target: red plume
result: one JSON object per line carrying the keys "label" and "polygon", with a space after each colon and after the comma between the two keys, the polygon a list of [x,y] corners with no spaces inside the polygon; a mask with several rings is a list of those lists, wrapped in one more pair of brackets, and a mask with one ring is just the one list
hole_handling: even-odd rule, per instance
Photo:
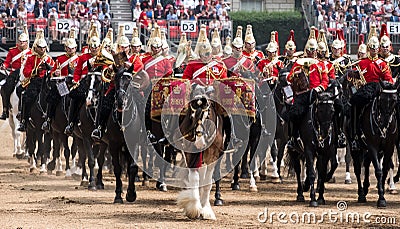
{"label": "red plume", "polygon": [[381,26],[380,36],[379,39],[380,39],[385,35],[389,37],[387,29],[387,25],[383,23]]}
{"label": "red plume", "polygon": [[277,53],[278,57],[280,54],[279,42],[278,35],[278,31],[275,31],[275,40],[278,46]]}
{"label": "red plume", "polygon": [[364,34],[360,34],[359,36],[359,40],[358,45],[359,47],[361,44],[365,44],[364,41]]}
{"label": "red plume", "polygon": [[344,43],[343,54],[346,54],[347,53],[347,49],[346,46],[347,48],[345,37],[344,39],[344,34],[342,29],[337,29],[337,38],[343,42]]}
{"label": "red plume", "polygon": [[289,36],[288,41],[291,40],[294,42],[295,42],[294,39],[294,30],[290,30],[290,32]]}
{"label": "red plume", "polygon": [[315,34],[315,39],[317,39],[318,38],[319,30],[316,28],[314,28]]}

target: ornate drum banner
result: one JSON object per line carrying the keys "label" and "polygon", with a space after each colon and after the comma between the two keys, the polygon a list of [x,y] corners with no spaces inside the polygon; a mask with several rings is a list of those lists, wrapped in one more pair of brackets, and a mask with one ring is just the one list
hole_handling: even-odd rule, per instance
{"label": "ornate drum banner", "polygon": [[175,114],[178,112],[185,113],[185,107],[189,100],[191,88],[190,81],[185,79],[175,78],[163,78],[159,79],[152,79],[153,88],[152,86],[151,106],[151,118],[155,120],[159,120],[161,113],[166,114]]}
{"label": "ornate drum banner", "polygon": [[254,80],[250,79],[241,78],[233,77],[234,78],[220,79],[216,80],[214,84],[216,91],[216,95],[219,102],[230,114],[248,116],[254,118],[256,114],[255,92],[255,84]]}

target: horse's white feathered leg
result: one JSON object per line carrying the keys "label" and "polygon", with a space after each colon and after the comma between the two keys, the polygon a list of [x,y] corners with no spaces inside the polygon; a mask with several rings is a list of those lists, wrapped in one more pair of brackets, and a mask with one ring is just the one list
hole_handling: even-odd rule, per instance
{"label": "horse's white feathered leg", "polygon": [[202,211],[201,215],[203,216],[203,219],[214,220],[216,220],[216,217],[211,207],[209,199],[210,199],[210,194],[212,186],[212,177],[214,169],[214,166],[206,165],[208,166],[205,166],[206,170],[201,170],[200,174],[201,173],[204,173],[204,179],[200,181],[201,186],[200,189],[200,200],[202,207]]}
{"label": "horse's white feathered leg", "polygon": [[200,217],[202,211],[201,202],[200,204],[199,184],[200,176],[199,178],[199,173],[197,169],[189,169],[187,188],[187,189],[180,192],[178,196],[177,203],[179,207],[184,209],[184,214],[190,218],[193,219]]}

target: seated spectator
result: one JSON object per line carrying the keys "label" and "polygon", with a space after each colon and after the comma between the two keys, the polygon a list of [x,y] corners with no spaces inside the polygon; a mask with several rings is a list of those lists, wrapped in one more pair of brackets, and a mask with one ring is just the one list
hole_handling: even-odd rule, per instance
{"label": "seated spectator", "polygon": [[134,22],[138,20],[142,11],[140,7],[140,2],[137,2],[135,8],[133,10],[133,20]]}
{"label": "seated spectator", "polygon": [[98,12],[98,8],[99,10],[97,3],[95,2],[93,3],[88,7],[89,9],[89,14],[92,14],[94,10],[97,12]]}
{"label": "seated spectator", "polygon": [[26,0],[25,4],[25,8],[28,13],[33,13],[33,12],[35,9],[35,0]]}
{"label": "seated spectator", "polygon": [[368,0],[367,4],[364,5],[364,10],[367,15],[371,15],[372,14],[375,12],[377,12],[377,9],[373,3],[372,5],[372,0]]}
{"label": "seated spectator", "polygon": [[152,9],[152,7],[150,7],[150,5],[149,0],[143,0],[141,3],[140,7],[143,12],[144,10],[145,9]]}
{"label": "seated spectator", "polygon": [[110,7],[108,3],[107,4],[106,0],[103,0],[99,3],[98,8],[99,9],[107,8],[106,9],[106,11],[109,15],[110,11]]}
{"label": "seated spectator", "polygon": [[386,0],[385,2],[386,3],[382,5],[381,10],[384,15],[384,16],[387,20],[389,18],[394,14],[392,14],[394,10],[394,7],[390,0]]}
{"label": "seated spectator", "polygon": [[58,4],[58,13],[66,14],[67,10],[66,12],[67,8],[67,0],[60,0]]}
{"label": "seated spectator", "polygon": [[6,9],[5,4],[4,2],[0,2],[0,13],[5,13]]}
{"label": "seated spectator", "polygon": [[168,14],[166,19],[169,21],[178,20],[178,18],[175,12],[175,10],[172,6],[169,11],[169,14]]}
{"label": "seated spectator", "polygon": [[109,16],[107,15],[106,14],[104,18],[101,22],[102,26],[102,33],[103,37],[105,37],[107,33],[109,28],[111,28],[111,21]]}
{"label": "seated spectator", "polygon": [[209,13],[209,18],[214,18],[214,15],[218,21],[219,19],[220,21],[218,14],[217,16],[217,12],[216,9],[213,9],[211,13],[210,15]]}
{"label": "seated spectator", "polygon": [[78,5],[75,5],[73,2],[73,5],[72,3],[68,9],[68,18],[74,18],[77,14],[78,16]]}
{"label": "seated spectator", "polygon": [[25,21],[27,18],[27,10],[26,10],[24,5],[23,4],[19,4],[17,10],[17,15],[18,19],[20,17],[24,19]]}
{"label": "seated spectator", "polygon": [[191,20],[197,21],[197,17],[194,12],[194,10],[189,10],[188,13],[188,19]]}
{"label": "seated spectator", "polygon": [[16,29],[15,19],[14,21],[11,15],[8,15],[6,20],[5,21],[5,28],[6,36],[8,40],[14,40],[15,36],[15,27]]}
{"label": "seated spectator", "polygon": [[81,19],[83,19],[85,15],[89,14],[88,13],[88,11],[83,4],[80,4],[78,7],[78,17]]}
{"label": "seated spectator", "polygon": [[11,16],[13,18],[17,18],[17,11],[14,6],[14,3],[10,2],[9,2],[6,7],[6,10],[7,16]]}
{"label": "seated spectator", "polygon": [[51,12],[52,8],[55,8],[58,13],[58,2],[57,4],[56,0],[50,0],[47,4],[47,9],[49,14]]}
{"label": "seated spectator", "polygon": [[158,3],[156,9],[154,11],[154,19],[159,20],[165,19],[164,18],[164,9],[163,11],[161,3]]}
{"label": "seated spectator", "polygon": [[205,5],[204,6],[204,2],[203,0],[199,0],[199,6],[198,4],[195,8],[195,13],[198,17],[202,14],[203,10],[206,10],[207,9]]}
{"label": "seated spectator", "polygon": [[[208,20],[209,18],[206,11],[207,10],[203,10],[201,14],[199,15],[201,16],[197,16],[196,14],[198,21],[200,21],[200,24],[198,25],[203,24],[208,24]],[[190,18],[190,13],[189,16]]]}
{"label": "seated spectator", "polygon": [[56,19],[58,18],[58,14],[56,10],[56,8],[52,8],[50,12],[49,13],[48,17],[51,18],[49,17],[54,16],[55,20]]}
{"label": "seated spectator", "polygon": [[[146,14],[148,19],[150,19],[154,20],[154,12],[152,8],[145,8],[144,10]],[[139,17],[140,19],[140,14]]]}
{"label": "seated spectator", "polygon": [[100,14],[98,16],[98,20],[102,21],[103,20],[104,20],[107,15],[107,17],[109,20],[111,17],[109,13],[107,13],[107,9],[106,8],[102,8],[102,12],[100,12]]}
{"label": "seated spectator", "polygon": [[75,32],[78,34],[79,34],[80,27],[80,23],[79,19],[80,21],[79,15],[77,15],[71,20],[70,25],[71,28],[75,28]]}
{"label": "seated spectator", "polygon": [[184,8],[186,9],[195,10],[196,6],[195,1],[193,0],[185,0],[184,3]]}
{"label": "seated spectator", "polygon": [[225,8],[222,9],[221,7],[222,11],[221,9],[221,14],[219,14],[217,13],[218,16],[220,20],[224,20],[225,17],[229,15],[228,14],[226,10],[225,9]]}
{"label": "seated spectator", "polygon": [[47,10],[43,7],[43,2],[39,2],[39,7],[35,9],[34,14],[35,14],[35,18],[47,18],[48,16]]}

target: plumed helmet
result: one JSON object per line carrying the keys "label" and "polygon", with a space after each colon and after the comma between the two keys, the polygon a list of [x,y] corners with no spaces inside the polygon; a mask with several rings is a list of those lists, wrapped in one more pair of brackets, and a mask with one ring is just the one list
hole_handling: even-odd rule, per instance
{"label": "plumed helmet", "polygon": [[244,41],[248,43],[254,43],[256,42],[253,34],[252,27],[251,25],[247,25],[245,37],[245,40]]}
{"label": "plumed helmet", "polygon": [[223,53],[226,55],[230,55],[232,54],[231,39],[232,38],[228,37],[226,39],[226,44],[224,48]]}
{"label": "plumed helmet", "polygon": [[72,48],[76,48],[77,46],[76,40],[75,39],[75,35],[76,31],[75,28],[71,28],[69,36],[70,37],[66,40],[65,45],[65,46],[72,49]]}

